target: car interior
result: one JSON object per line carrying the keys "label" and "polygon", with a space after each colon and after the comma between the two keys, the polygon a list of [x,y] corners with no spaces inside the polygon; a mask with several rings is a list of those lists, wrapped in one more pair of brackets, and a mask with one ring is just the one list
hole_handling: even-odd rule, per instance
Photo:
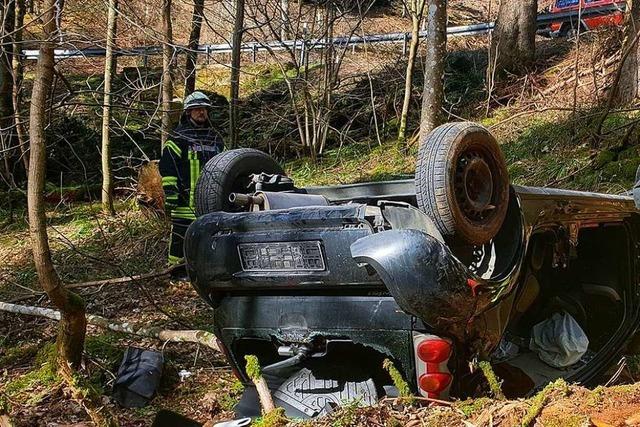
{"label": "car interior", "polygon": [[[622,324],[625,313],[625,300],[628,296],[630,277],[630,249],[627,231],[623,223],[592,224],[577,230],[577,238],[571,238],[568,231],[562,227],[541,230],[532,236],[528,250],[526,269],[512,311],[510,322],[499,349],[494,354],[494,358],[500,359],[498,366],[505,380],[505,392],[514,395],[522,394],[527,388],[534,389],[557,378],[570,376],[588,363],[607,343]],[[530,350],[534,326],[549,319],[556,313],[570,315],[577,323],[588,340],[588,347],[578,361],[569,366],[557,367],[544,362],[538,352]],[[544,338],[558,341],[558,347],[571,352],[576,331],[561,333],[551,330],[556,335]]]}

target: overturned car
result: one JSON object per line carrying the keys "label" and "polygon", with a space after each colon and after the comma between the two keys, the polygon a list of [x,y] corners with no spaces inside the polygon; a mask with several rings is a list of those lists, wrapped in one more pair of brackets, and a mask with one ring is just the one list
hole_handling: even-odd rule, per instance
{"label": "overturned car", "polygon": [[450,123],[435,129],[421,145],[415,179],[322,187],[297,188],[269,156],[254,149],[226,151],[207,163],[197,187],[198,220],[187,231],[185,253],[189,275],[199,294],[214,308],[213,329],[236,375],[248,386],[236,410],[242,416],[260,415],[258,399],[245,372],[245,355],[257,355],[275,400],[292,417],[315,417],[348,400],[366,404],[399,393],[382,363],[389,358],[416,394],[439,399],[477,395],[485,390],[484,378],[474,366],[478,360],[491,360],[508,396],[524,396],[556,378],[585,383],[597,381],[616,361],[639,325],[638,301],[639,217],[632,197],[509,185],[505,162],[496,141],[484,127],[471,123]]}

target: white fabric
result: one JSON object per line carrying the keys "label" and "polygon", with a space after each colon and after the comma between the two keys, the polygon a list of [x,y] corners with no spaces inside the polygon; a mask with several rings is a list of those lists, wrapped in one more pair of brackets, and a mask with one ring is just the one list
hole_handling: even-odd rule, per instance
{"label": "white fabric", "polygon": [[544,362],[553,367],[560,368],[564,368],[572,365],[579,361],[586,352],[589,344],[588,338],[580,326],[570,314],[566,313],[554,313],[552,317],[533,326],[529,348]]}

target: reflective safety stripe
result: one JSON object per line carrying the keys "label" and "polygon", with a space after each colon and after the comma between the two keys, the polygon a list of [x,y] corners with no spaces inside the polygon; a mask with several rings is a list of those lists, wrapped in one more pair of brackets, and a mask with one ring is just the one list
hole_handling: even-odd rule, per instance
{"label": "reflective safety stripe", "polygon": [[189,206],[193,208],[195,207],[195,193],[197,181],[199,177],[200,171],[200,163],[197,152],[189,151],[190,175],[190,187],[189,202]]}
{"label": "reflective safety stripe", "polygon": [[179,206],[174,208],[171,212],[171,216],[174,218],[193,220],[195,220],[196,216],[194,211],[191,207]]}
{"label": "reflective safety stripe", "polygon": [[177,184],[178,180],[176,176],[164,176],[166,177],[162,177],[162,185],[165,186],[177,186]]}
{"label": "reflective safety stripe", "polygon": [[177,156],[181,156],[182,151],[181,150],[178,146],[177,144],[170,140],[167,140],[165,143],[165,147],[169,149],[174,152]]}

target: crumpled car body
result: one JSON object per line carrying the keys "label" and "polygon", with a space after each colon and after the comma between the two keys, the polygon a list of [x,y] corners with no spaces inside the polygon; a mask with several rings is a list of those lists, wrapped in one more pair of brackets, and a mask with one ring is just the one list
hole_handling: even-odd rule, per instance
{"label": "crumpled car body", "polygon": [[[187,231],[185,252],[189,274],[196,290],[216,310],[211,324],[232,368],[248,389],[236,410],[242,416],[259,416],[258,400],[244,369],[244,355],[257,355],[277,404],[293,416],[312,417],[328,413],[337,405],[352,399],[366,405],[384,396],[398,395],[397,387],[383,366],[386,359],[393,363],[414,393],[438,399],[475,395],[483,390],[481,375],[473,367],[478,360],[491,360],[509,395],[522,397],[558,377],[581,382],[597,381],[616,359],[638,327],[638,215],[632,197],[549,189],[511,186],[507,216],[496,238],[479,247],[443,240],[428,217],[416,209],[414,180],[305,188],[300,193],[326,197],[327,206],[301,206],[253,212],[215,212],[199,218]],[[545,365],[527,346],[532,326],[556,312],[570,313],[589,336],[590,352],[575,365],[562,371]],[[506,343],[520,350],[508,360],[499,350]]]}

